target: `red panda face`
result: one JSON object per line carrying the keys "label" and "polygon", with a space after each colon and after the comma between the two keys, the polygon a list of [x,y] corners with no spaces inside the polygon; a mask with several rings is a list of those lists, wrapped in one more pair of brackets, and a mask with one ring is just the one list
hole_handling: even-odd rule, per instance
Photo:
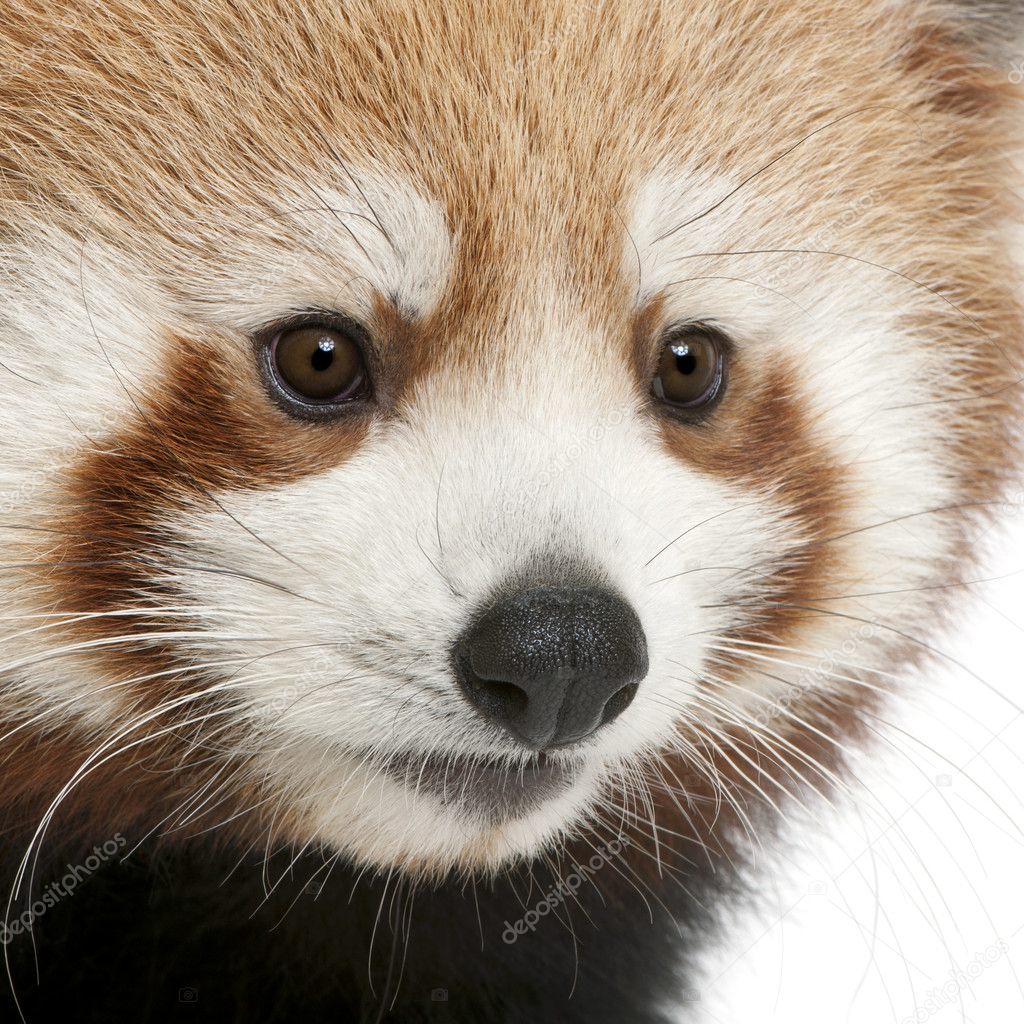
{"label": "red panda face", "polygon": [[698,800],[715,800],[743,819],[750,802],[836,782],[836,751],[948,603],[948,585],[969,577],[971,535],[1007,471],[1021,327],[1010,247],[1007,112],[1013,88],[979,61],[960,27],[920,3],[837,3],[824,30],[816,3],[463,5],[395,3],[161,7],[159,11],[109,4],[60,24],[42,3],[5,29],[6,64],[22,63],[0,88],[4,295],[2,315],[5,610],[3,713],[10,724],[9,801],[40,816],[57,804],[154,828],[162,821],[333,849],[364,863],[417,871],[496,867],[599,825],[663,808],[705,844],[717,826]]}

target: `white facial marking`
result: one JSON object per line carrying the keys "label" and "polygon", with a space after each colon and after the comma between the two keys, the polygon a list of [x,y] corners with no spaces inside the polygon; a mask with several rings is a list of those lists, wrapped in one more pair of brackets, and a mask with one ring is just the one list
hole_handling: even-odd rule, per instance
{"label": "white facial marking", "polygon": [[[380,423],[348,463],[293,485],[222,497],[227,509],[267,546],[214,511],[173,527],[199,565],[237,566],[287,589],[271,589],[219,574],[174,572],[175,585],[196,598],[214,634],[274,637],[256,645],[262,656],[257,677],[245,684],[255,720],[267,731],[269,746],[287,742],[296,753],[289,762],[323,766],[324,745],[333,745],[335,764],[326,778],[349,777],[344,794],[332,783],[329,800],[310,796],[328,839],[368,858],[377,855],[383,814],[402,822],[402,849],[462,851],[485,862],[534,847],[577,824],[617,766],[672,743],[681,716],[696,714],[688,699],[705,667],[705,634],[728,628],[734,614],[720,606],[722,596],[750,585],[737,570],[793,534],[770,490],[742,489],[687,468],[663,451],[654,425],[637,406],[633,382],[597,332],[553,297],[539,304],[544,320],[525,314],[493,346],[516,357],[495,365],[488,379],[470,380],[442,366],[420,384],[401,421]],[[634,607],[647,635],[651,670],[632,706],[586,744],[587,771],[565,795],[502,827],[476,823],[467,808],[439,807],[430,796],[417,796],[430,811],[409,814],[393,783],[381,779],[380,763],[396,752],[440,757],[503,757],[520,764],[525,756],[510,739],[479,717],[461,693],[451,665],[452,646],[496,590],[540,559],[539,580],[576,570],[597,575]],[[216,645],[225,656],[240,656],[254,645]],[[575,353],[560,363],[549,352]]]}
{"label": "white facial marking", "polygon": [[[192,634],[179,643],[202,661],[234,664],[225,681],[246,710],[255,776],[287,793],[316,836],[366,861],[494,864],[535,850],[612,807],[622,775],[713,715],[701,694],[717,639],[745,617],[730,601],[758,595],[758,567],[809,540],[773,479],[743,484],[697,470],[665,452],[649,412],[637,402],[631,367],[565,295],[551,293],[557,266],[523,271],[524,301],[490,339],[499,357],[479,380],[441,364],[418,385],[401,419],[375,421],[358,453],[338,467],[285,486],[216,495],[220,508],[165,522],[177,546],[163,573],[188,608]],[[846,560],[845,594],[916,588],[949,553],[950,535],[934,517],[912,517],[948,502],[953,489],[942,464],[944,419],[927,401],[942,385],[943,357],[918,343],[904,316],[940,301],[877,269],[821,256],[858,226],[838,213],[832,237],[811,237],[813,218],[786,217],[766,200],[716,205],[735,185],[662,169],[639,187],[629,231],[639,250],[644,299],[663,295],[671,320],[710,320],[729,334],[749,366],[790,369],[813,428],[811,459],[826,458],[841,469],[849,495],[850,539],[835,541]],[[211,264],[178,278],[173,295],[151,283],[159,277],[91,246],[48,240],[16,274],[21,283],[3,316],[13,372],[46,382],[13,384],[5,415],[12,446],[8,464],[12,489],[38,471],[46,483],[8,509],[12,520],[55,502],[63,465],[46,455],[110,436],[133,412],[129,388],[157,387],[167,338],[214,328],[243,333],[310,306],[368,318],[374,293],[390,297],[409,312],[426,317],[445,291],[458,250],[439,205],[405,182],[367,171],[349,191],[336,186],[288,192],[271,222],[237,224]],[[538,561],[555,575],[581,568],[619,592],[636,610],[647,636],[651,669],[631,707],[567,759],[581,765],[573,785],[513,820],[498,824],[383,771],[394,755],[525,760],[512,741],[478,717],[461,694],[451,667],[451,646],[498,586]],[[767,651],[769,674],[753,671],[734,698],[739,714],[757,715],[793,675],[804,690],[828,689],[850,666],[884,659],[885,631],[865,642],[862,623],[884,621],[891,630],[922,608],[919,596],[881,594],[835,603],[852,618],[821,617],[792,651]],[[25,700],[41,702],[69,692],[88,697],[75,712],[100,717],[111,706],[96,677],[49,662],[20,665],[17,679]],[[776,255],[711,256],[743,250],[812,250],[786,263]],[[18,426],[28,416],[38,424],[32,445]],[[636,267],[636,249],[624,238],[624,266]],[[38,612],[31,593],[8,608]],[[45,639],[25,646],[23,660],[45,646]],[[19,543],[5,536],[9,561]]]}
{"label": "white facial marking", "polygon": [[435,306],[447,286],[453,255],[453,243],[441,203],[422,196],[413,183],[370,170],[342,174],[329,186],[294,185],[276,199],[274,215],[253,213],[250,220],[235,222],[218,247],[217,259],[184,285],[190,298],[183,310],[204,322],[242,331],[256,330],[289,311],[305,309],[343,310],[361,320],[371,317],[375,293],[392,302],[407,316],[423,316]]}

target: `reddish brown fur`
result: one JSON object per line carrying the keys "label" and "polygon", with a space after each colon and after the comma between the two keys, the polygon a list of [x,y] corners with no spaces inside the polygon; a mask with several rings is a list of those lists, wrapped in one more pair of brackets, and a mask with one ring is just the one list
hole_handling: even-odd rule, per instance
{"label": "reddish brown fur", "polygon": [[[944,321],[927,324],[927,338],[961,335],[977,360],[972,385],[993,397],[958,406],[954,444],[963,504],[987,501],[1006,474],[1021,330],[995,216],[985,208],[1005,200],[1003,155],[1009,92],[1001,75],[983,68],[948,31],[924,28],[904,39],[882,17],[883,4],[836,3],[828,22],[829,82],[821,81],[819,3],[801,0],[715,5],[614,5],[579,15],[583,26],[563,39],[556,26],[575,13],[560,3],[379,4],[350,11],[336,4],[199,5],[110,3],[85,9],[56,29],[50,3],[10,3],[0,54],[20,68],[0,90],[0,210],[12,233],[25,204],[40,202],[70,231],[146,257],[169,290],[205,265],[215,266],[234,238],[260,232],[258,215],[238,224],[237,210],[264,211],[277,181],[301,169],[372,158],[415,180],[440,201],[460,245],[453,279],[438,312],[421,324],[377,308],[395,359],[404,355],[409,380],[445,366],[474,374],[497,357],[486,341],[495,327],[519,316],[538,271],[557,252],[565,277],[557,286],[579,297],[580,310],[630,361],[636,341],[630,304],[636,285],[622,266],[623,216],[634,182],[670,156],[732,179],[752,172],[805,134],[842,115],[823,139],[837,153],[860,153],[869,134],[872,165],[818,166],[782,163],[761,186],[799,179],[801,196],[883,190],[886,212],[918,225],[922,243],[911,253],[891,250],[884,223],[866,226],[862,256],[958,299]],[[160,623],[145,616],[154,594],[147,555],[158,542],[161,518],[212,505],[211,492],[288,483],[336,465],[359,447],[363,426],[307,426],[287,419],[262,396],[244,350],[214,344],[180,340],[152,395],[134,395],[139,412],[114,436],[84,454],[68,481],[69,509],[52,523],[63,539],[40,554],[58,611],[92,613],[135,602],[140,616],[121,625],[140,645],[99,658],[107,676],[122,678],[174,667],[170,651],[143,638]],[[811,615],[812,600],[844,577],[843,547],[827,542],[843,529],[848,498],[842,469],[817,439],[786,368],[760,379],[739,359],[729,394],[713,427],[685,433],[666,421],[661,430],[666,449],[690,465],[738,483],[772,481],[809,537],[801,558],[779,566],[776,602],[759,606],[740,638],[783,642]],[[6,772],[16,792],[49,792],[61,770],[44,773],[27,757]],[[830,731],[853,728],[853,715],[808,707]],[[94,815],[107,817],[115,791],[93,785]],[[653,306],[639,332],[650,346],[662,325]],[[769,228],[752,240],[750,249],[779,247]],[[805,54],[804,61],[765,61],[764,52]],[[748,54],[743,42],[756,27],[764,48]],[[78,746],[52,761],[64,769],[77,763]],[[555,36],[560,45],[536,58],[537,40]],[[906,174],[907,147],[920,157],[916,176]],[[692,152],[698,118],[706,150]],[[101,635],[86,619],[75,636]],[[796,738],[824,756],[812,735]]]}
{"label": "reddish brown fur", "polygon": [[[101,439],[82,458],[69,479],[69,503],[50,526],[63,540],[49,552],[47,576],[53,591],[52,607],[73,622],[64,629],[69,640],[114,641],[94,655],[109,677],[122,680],[162,673],[159,680],[132,687],[148,705],[163,700],[175,682],[189,686],[188,660],[176,657],[173,645],[146,637],[167,629],[167,621],[147,616],[146,609],[161,603],[179,604],[183,598],[152,578],[168,548],[164,525],[169,519],[218,508],[217,492],[284,485],[341,464],[355,450],[367,426],[362,418],[329,425],[300,423],[277,408],[253,378],[248,353],[180,338],[173,344],[174,360],[152,394],[141,394],[125,380],[136,411],[131,422],[114,436]],[[112,621],[91,616],[135,607],[139,615]],[[123,637],[135,637],[137,644],[117,643]]]}

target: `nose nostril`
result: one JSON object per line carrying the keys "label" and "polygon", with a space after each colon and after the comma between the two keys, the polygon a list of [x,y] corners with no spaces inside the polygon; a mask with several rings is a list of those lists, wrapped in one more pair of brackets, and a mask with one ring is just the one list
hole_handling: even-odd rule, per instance
{"label": "nose nostril", "polygon": [[524,690],[511,683],[483,679],[474,672],[468,663],[468,659],[463,659],[463,680],[481,711],[497,720],[512,720],[521,716],[527,710],[528,696]]}
{"label": "nose nostril", "polygon": [[509,719],[517,717],[526,711],[528,700],[527,694],[521,689],[513,684],[490,681],[478,681],[481,693],[481,704],[491,705],[491,709],[494,714]]}
{"label": "nose nostril", "polygon": [[620,689],[605,703],[601,719],[601,726],[606,725],[615,719],[631,704],[637,693],[639,688],[637,684],[629,684]]}

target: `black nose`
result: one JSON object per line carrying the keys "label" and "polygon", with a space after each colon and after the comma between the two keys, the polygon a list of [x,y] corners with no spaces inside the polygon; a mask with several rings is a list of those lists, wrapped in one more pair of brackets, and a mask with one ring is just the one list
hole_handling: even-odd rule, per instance
{"label": "black nose", "polygon": [[621,597],[599,589],[538,588],[520,593],[489,609],[468,631],[455,650],[456,667],[463,690],[480,713],[537,751],[567,745],[588,736],[617,717],[631,703],[648,669],[647,641],[636,613]]}

